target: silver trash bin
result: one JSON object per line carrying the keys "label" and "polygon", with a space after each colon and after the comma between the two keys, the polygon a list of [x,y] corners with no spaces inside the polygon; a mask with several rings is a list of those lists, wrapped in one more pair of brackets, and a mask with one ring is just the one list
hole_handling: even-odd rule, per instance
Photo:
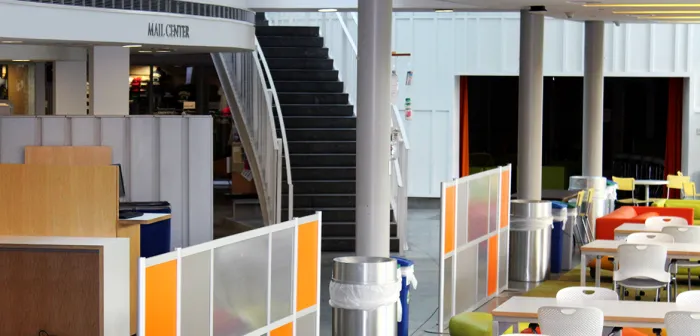
{"label": "silver trash bin", "polygon": [[401,277],[399,268],[395,259],[376,257],[340,257],[334,259],[332,276],[330,286],[330,304],[332,308],[332,336],[384,336],[397,334],[397,308],[401,287]]}
{"label": "silver trash bin", "polygon": [[551,202],[546,201],[512,200],[511,205],[509,280],[525,282],[540,282],[545,280],[550,268],[551,238],[553,222]]}
{"label": "silver trash bin", "polygon": [[589,231],[593,234],[593,238],[595,238],[596,226],[596,219],[605,215],[611,212],[607,192],[607,179],[604,177],[582,176],[571,176],[569,180],[569,191],[576,191],[593,189],[593,193],[590,205],[587,201],[589,195],[586,195],[586,200],[583,207],[588,216],[589,226]]}

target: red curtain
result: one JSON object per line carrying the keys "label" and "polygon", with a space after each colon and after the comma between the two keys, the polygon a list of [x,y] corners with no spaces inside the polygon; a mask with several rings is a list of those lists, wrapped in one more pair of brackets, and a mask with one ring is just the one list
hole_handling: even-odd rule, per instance
{"label": "red curtain", "polygon": [[461,76],[460,79],[460,145],[460,176],[463,177],[469,175],[469,144],[468,99],[468,78],[465,76]]}
{"label": "red curtain", "polygon": [[[670,174],[675,174],[681,170],[682,133],[683,105],[683,96],[684,82],[683,78],[670,78],[669,82],[667,124],[666,140],[665,161],[664,177]],[[673,189],[670,192],[670,198],[680,198],[679,190]]]}

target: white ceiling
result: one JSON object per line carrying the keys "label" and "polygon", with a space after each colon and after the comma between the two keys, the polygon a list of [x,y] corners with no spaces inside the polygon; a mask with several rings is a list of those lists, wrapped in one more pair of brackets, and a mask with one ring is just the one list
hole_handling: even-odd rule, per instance
{"label": "white ceiling", "polygon": [[[573,20],[597,20],[627,22],[653,22],[696,21],[700,24],[700,1],[696,0],[606,0],[594,1],[538,0],[442,0],[459,5],[469,5],[480,10],[489,10],[506,11],[519,10],[535,5],[544,5],[548,11],[544,15],[560,18],[567,18],[571,16]],[[620,11],[647,11],[658,12],[654,14],[615,14]],[[657,13],[663,11],[692,11],[696,13],[675,13],[671,14]],[[690,16],[694,18],[681,18],[670,20],[658,18],[663,16],[684,17]],[[640,19],[639,16],[653,17],[653,19]],[[611,7],[600,7],[600,5],[620,5]]]}

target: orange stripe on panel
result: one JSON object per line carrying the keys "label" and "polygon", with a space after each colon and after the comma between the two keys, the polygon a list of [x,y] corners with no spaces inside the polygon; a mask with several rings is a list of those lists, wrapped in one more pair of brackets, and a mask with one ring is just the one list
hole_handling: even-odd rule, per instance
{"label": "orange stripe on panel", "polygon": [[489,238],[488,243],[488,270],[487,283],[488,285],[487,289],[488,297],[496,293],[498,286],[499,257],[499,235],[497,234]]}
{"label": "orange stripe on panel", "polygon": [[451,186],[446,188],[445,197],[446,197],[445,204],[445,215],[444,240],[445,238],[444,251],[444,255],[454,251],[455,237],[455,220],[456,186]]}
{"label": "orange stripe on panel", "polygon": [[146,326],[146,334],[153,336],[176,336],[177,314],[177,260],[173,260],[165,263],[156,265],[146,268],[146,306],[145,310]]}
{"label": "orange stripe on panel", "polygon": [[500,198],[501,202],[500,217],[500,228],[503,228],[507,226],[509,222],[509,213],[508,213],[510,197],[510,170],[504,170],[501,175],[501,179]]}
{"label": "orange stripe on panel", "polygon": [[270,332],[270,336],[292,336],[293,334],[293,323],[288,323],[288,324],[273,330]]}
{"label": "orange stripe on panel", "polygon": [[319,279],[318,268],[318,255],[319,251],[318,240],[318,232],[319,225],[318,221],[313,221],[299,226],[298,231],[298,243],[297,248],[298,252],[297,267],[296,310],[298,312],[311,307],[317,304],[318,283]]}

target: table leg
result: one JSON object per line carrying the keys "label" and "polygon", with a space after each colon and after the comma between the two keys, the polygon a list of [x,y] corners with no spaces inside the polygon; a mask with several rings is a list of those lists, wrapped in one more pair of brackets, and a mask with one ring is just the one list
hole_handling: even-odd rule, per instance
{"label": "table leg", "polygon": [[586,255],[582,252],[580,256],[580,286],[586,286]]}
{"label": "table leg", "polygon": [[492,324],[492,335],[495,336],[500,336],[499,327],[499,322],[495,320],[494,320]]}
{"label": "table leg", "polygon": [[645,201],[649,201],[650,197],[650,187],[651,186],[647,185],[645,187]]}
{"label": "table leg", "polygon": [[601,274],[600,276],[601,270],[601,256],[599,255],[597,256],[596,257],[596,266],[595,283],[595,287],[600,287],[601,283]]}

